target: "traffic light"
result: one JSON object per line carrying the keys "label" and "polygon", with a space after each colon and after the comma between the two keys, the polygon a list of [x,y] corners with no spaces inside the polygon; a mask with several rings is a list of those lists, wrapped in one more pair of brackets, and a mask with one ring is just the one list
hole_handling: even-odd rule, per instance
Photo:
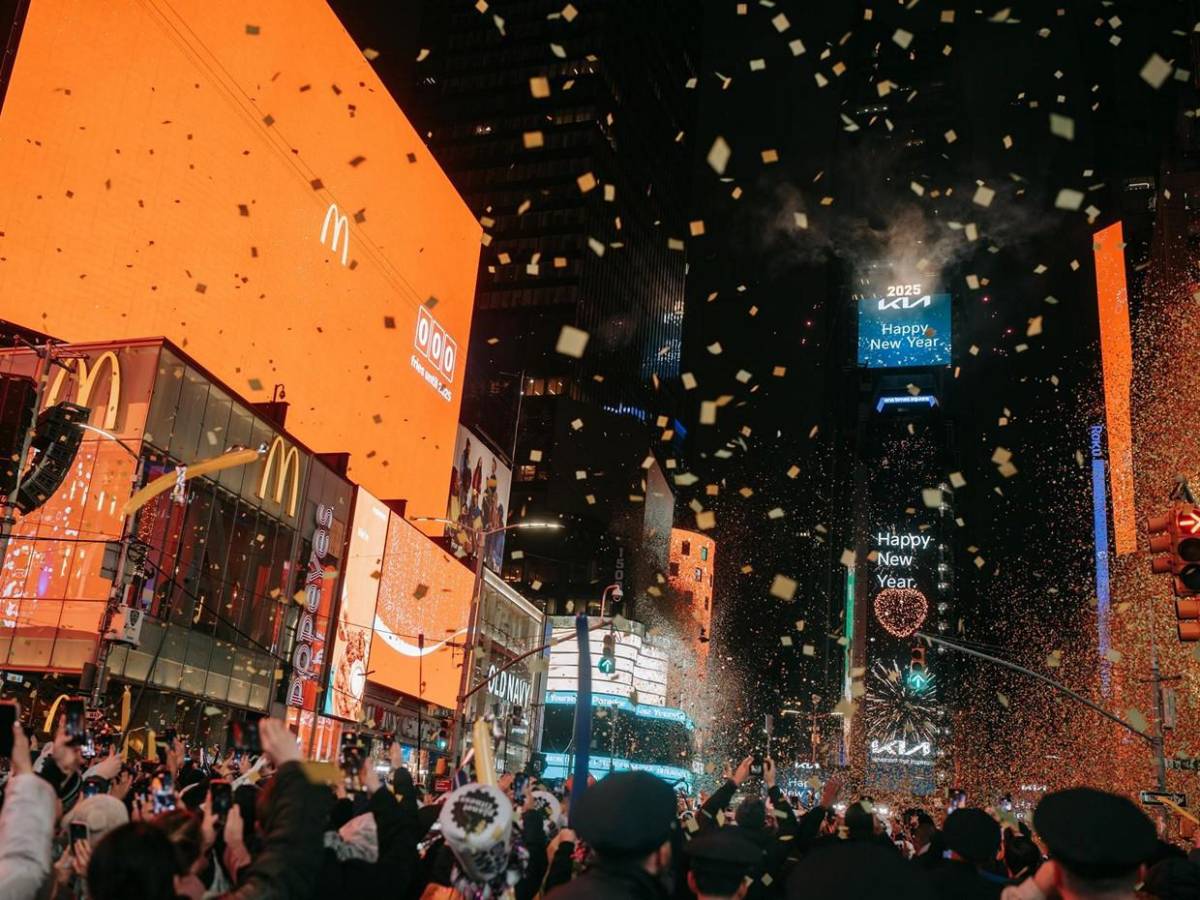
{"label": "traffic light", "polygon": [[449,725],[444,719],[439,725],[438,734],[436,741],[436,746],[438,750],[445,750],[449,744]]}
{"label": "traffic light", "polygon": [[83,431],[78,424],[86,423],[90,413],[89,408],[64,401],[44,410],[38,418],[30,448],[36,452],[32,464],[25,475],[13,501],[22,514],[27,514],[43,505],[59,488],[69,472],[82,440]]}
{"label": "traffic light", "polygon": [[604,674],[612,674],[616,671],[615,652],[615,634],[611,631],[603,636],[601,656],[597,665],[600,672]]}
{"label": "traffic light", "polygon": [[1177,630],[1180,641],[1200,641],[1200,601],[1192,599],[1200,595],[1200,509],[1190,504],[1174,504],[1166,514],[1150,518],[1147,522],[1150,550],[1154,555],[1151,564],[1151,571],[1157,574],[1170,574],[1172,578],[1172,590],[1176,598]]}
{"label": "traffic light", "polygon": [[926,662],[926,649],[923,645],[917,644],[912,647],[910,664],[907,679],[907,684],[912,691],[920,692],[929,684],[929,677]]}

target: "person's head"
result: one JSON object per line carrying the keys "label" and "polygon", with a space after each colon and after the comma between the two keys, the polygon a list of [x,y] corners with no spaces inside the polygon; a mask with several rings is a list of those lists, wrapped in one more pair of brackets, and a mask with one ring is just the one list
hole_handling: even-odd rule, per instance
{"label": "person's head", "polygon": [[100,794],[83,799],[77,804],[63,817],[61,827],[66,833],[72,824],[84,824],[88,827],[89,840],[93,845],[105,834],[129,821],[129,814],[123,802],[108,794]]}
{"label": "person's head", "polygon": [[996,859],[1001,843],[1000,825],[986,812],[976,808],[958,808],[947,817],[942,830],[944,843],[957,858],[977,866],[989,864]]}
{"label": "person's head", "polygon": [[925,810],[917,808],[911,808],[904,811],[902,818],[905,824],[905,829],[912,843],[918,848],[922,847],[929,843],[936,831],[936,826],[932,817]]}
{"label": "person's head", "polygon": [[749,830],[761,831],[768,827],[768,815],[765,802],[759,797],[747,797],[737,807],[735,813],[735,820],[738,826]]}
{"label": "person's head", "polygon": [[747,893],[750,883],[749,878],[763,859],[763,851],[753,840],[743,834],[741,829],[726,827],[710,831],[686,843],[686,854],[690,861],[687,877],[688,888],[701,900],[741,900]]}
{"label": "person's head", "polygon": [[873,810],[873,804],[868,800],[861,800],[850,805],[846,810],[843,819],[847,834],[847,838],[851,840],[863,840],[872,838],[877,832],[877,824]]}
{"label": "person's head", "polygon": [[187,873],[203,865],[202,855],[205,849],[203,830],[202,813],[183,809],[177,809],[161,814],[152,821],[168,838],[177,862],[176,867],[179,872]]}
{"label": "person's head", "polygon": [[1046,795],[1035,810],[1034,827],[1047,846],[1051,859],[1039,877],[1055,886],[1062,900],[1103,900],[1132,897],[1142,866],[1154,853],[1157,843],[1156,828],[1142,811],[1126,797],[1088,788],[1076,788]]}
{"label": "person's head", "polygon": [[117,827],[94,845],[87,871],[88,892],[91,900],[124,900],[135,897],[145,900],[173,900],[176,896],[176,877],[179,872],[170,840],[160,828],[146,822],[132,822]]}
{"label": "person's head", "polygon": [[1006,832],[1003,853],[1003,859],[1008,875],[1012,878],[1022,878],[1035,874],[1041,862],[1041,852],[1034,841],[1023,835]]}
{"label": "person's head", "polygon": [[672,862],[672,839],[678,829],[673,790],[660,779],[641,770],[611,774],[587,789],[576,800],[576,830],[582,840],[591,846],[603,861],[625,865],[635,865],[656,876],[668,876]]}

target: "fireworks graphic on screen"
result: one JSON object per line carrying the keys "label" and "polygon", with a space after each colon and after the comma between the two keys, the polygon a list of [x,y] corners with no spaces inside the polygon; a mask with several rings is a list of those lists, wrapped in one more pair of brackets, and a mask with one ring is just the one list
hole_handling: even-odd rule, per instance
{"label": "fireworks graphic on screen", "polygon": [[878,593],[874,599],[874,607],[877,619],[886,630],[897,637],[907,637],[919,629],[926,619],[929,603],[920,591],[909,588],[888,588]]}
{"label": "fireworks graphic on screen", "polygon": [[911,744],[927,741],[934,742],[938,731],[938,686],[935,675],[927,670],[916,670],[901,667],[896,660],[887,665],[881,660],[876,660],[871,670],[867,694],[867,702],[869,738],[883,742],[902,739]]}

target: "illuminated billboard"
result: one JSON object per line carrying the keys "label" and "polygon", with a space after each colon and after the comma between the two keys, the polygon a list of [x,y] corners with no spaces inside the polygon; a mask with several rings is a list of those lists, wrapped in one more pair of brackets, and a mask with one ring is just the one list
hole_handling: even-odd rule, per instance
{"label": "illuminated billboard", "polygon": [[858,365],[868,368],[901,368],[946,365],[951,363],[951,296],[943,293],[921,294],[918,285],[894,285],[888,287],[886,296],[860,299],[858,306]]}
{"label": "illuminated billboard", "polygon": [[0,119],[0,316],[75,341],[163,335],[173,339],[248,400],[269,401],[281,384],[290,403],[288,429],[311,448],[350,452],[350,477],[386,498],[406,498],[412,511],[432,515],[444,507],[455,439],[480,242],[481,228],[327,4],[319,0],[254,0],[244,3],[31,0]]}
{"label": "illuminated billboard", "polygon": [[1137,546],[1130,406],[1133,364],[1122,223],[1117,222],[1095,233],[1093,243],[1095,265],[1107,433],[1108,455],[1115,551],[1119,555],[1136,552]]}
{"label": "illuminated billboard", "polygon": [[[627,699],[636,691],[640,705],[665,706],[667,698],[668,657],[666,651],[644,635],[644,626],[631,622],[622,627],[614,627],[615,671],[609,674],[602,674],[595,667],[600,654],[601,635],[593,633],[590,644],[593,665],[592,680],[594,692]],[[575,634],[574,621],[569,617],[551,617],[551,638],[556,641],[562,638],[562,643],[556,643],[551,647],[547,677],[547,691],[575,691],[578,686],[578,643],[570,637]]]}
{"label": "illuminated billboard", "polygon": [[454,451],[446,518],[460,524],[458,528],[447,526],[446,533],[457,556],[472,570],[476,567],[478,549],[475,545],[479,532],[496,531],[483,539],[485,565],[499,573],[503,566],[504,527],[509,506],[512,472],[479,438],[460,424]]}
{"label": "illuminated billboard", "polygon": [[364,489],[358,488],[343,579],[342,599],[335,630],[329,669],[329,683],[324,706],[325,714],[354,721],[361,719],[372,641],[374,619],[390,510]]}
{"label": "illuminated billboard", "polygon": [[464,656],[462,646],[466,633],[474,583],[473,572],[399,516],[390,515],[374,618],[374,635],[370,655],[370,681],[445,708],[455,708]]}

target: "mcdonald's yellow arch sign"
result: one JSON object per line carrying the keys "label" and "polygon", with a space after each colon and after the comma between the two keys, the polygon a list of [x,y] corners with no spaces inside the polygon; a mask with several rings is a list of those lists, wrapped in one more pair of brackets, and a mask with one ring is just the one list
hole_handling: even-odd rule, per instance
{"label": "mcdonald's yellow arch sign", "polygon": [[[114,352],[110,350],[102,353],[95,362],[94,367],[90,368],[86,359],[75,360],[77,382],[74,402],[81,406],[90,406],[91,395],[101,370],[107,361],[111,376],[104,416],[100,427],[112,432],[116,426],[121,390],[121,372],[120,363]],[[62,389],[67,370],[59,367],[46,396],[45,406],[49,407],[59,402],[59,395]]]}
{"label": "mcdonald's yellow arch sign", "polygon": [[276,436],[270,445],[265,458],[257,492],[259,499],[266,499],[272,475],[275,471],[277,457],[282,457],[282,466],[276,475],[274,483],[273,501],[282,506],[285,486],[290,483],[290,490],[288,497],[287,513],[290,518],[296,516],[299,489],[300,471],[299,453],[296,447],[286,447],[282,437]]}

